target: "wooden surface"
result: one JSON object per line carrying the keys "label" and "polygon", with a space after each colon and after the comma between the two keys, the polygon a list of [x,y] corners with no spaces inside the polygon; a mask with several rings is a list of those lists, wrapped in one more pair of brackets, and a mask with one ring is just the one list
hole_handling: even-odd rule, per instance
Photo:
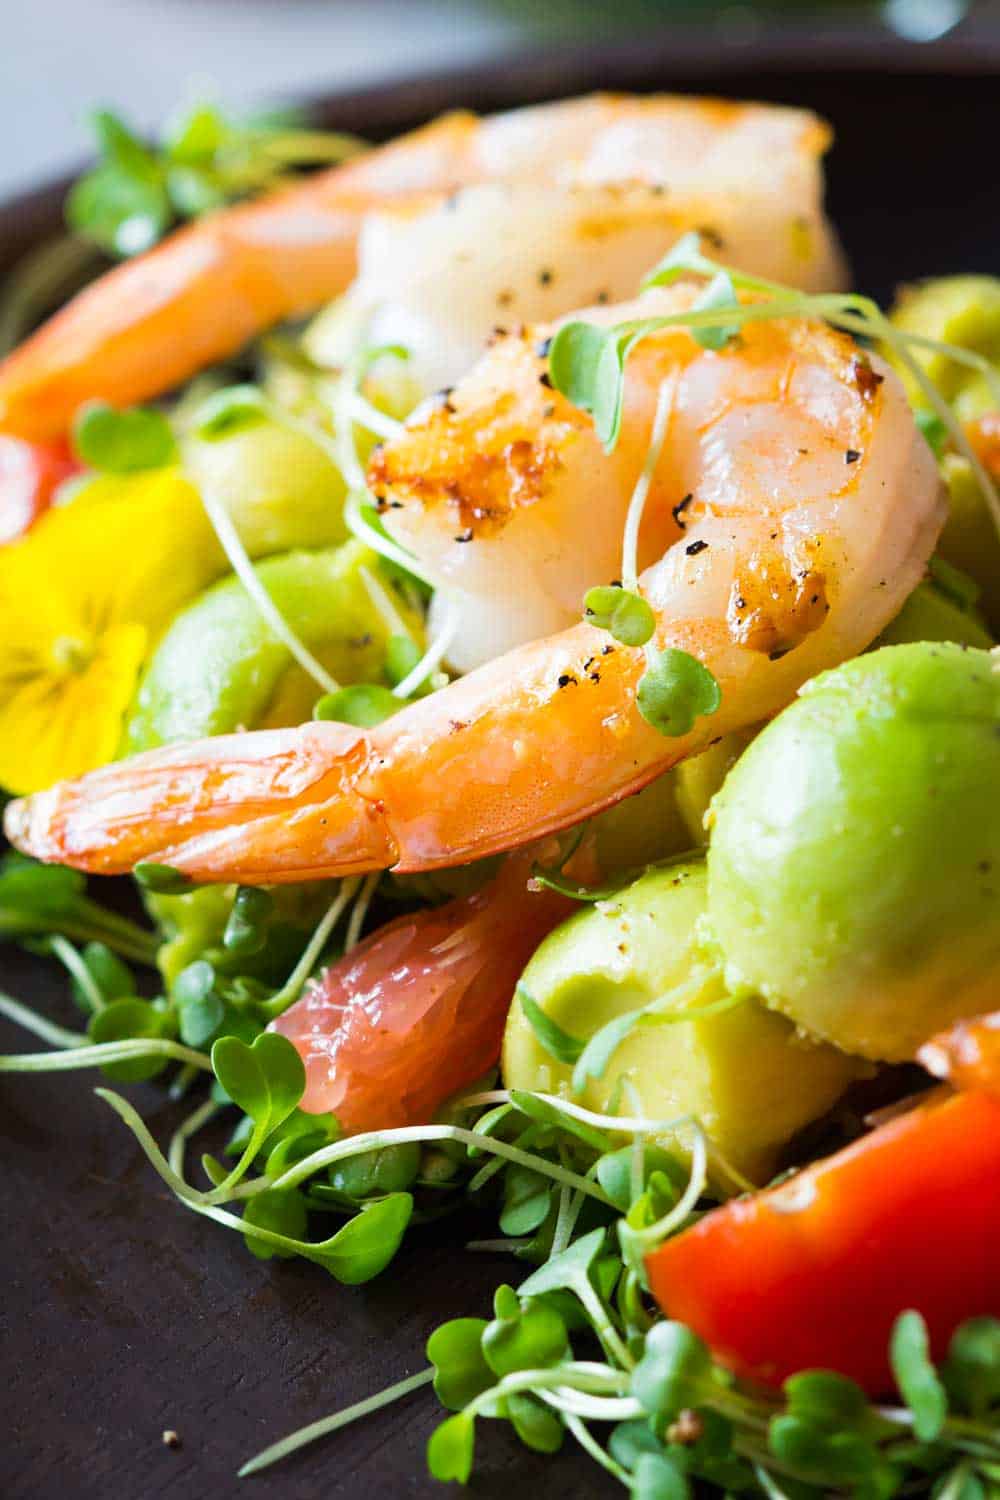
{"label": "wooden surface", "polygon": [[[426,1391],[338,1435],[258,1479],[236,1481],[242,1460],[291,1429],[354,1401],[421,1367],[425,1336],[448,1316],[486,1313],[491,1289],[517,1265],[462,1253],[465,1230],[453,1221],[411,1241],[380,1281],[359,1290],[340,1288],[316,1266],[253,1261],[236,1235],[182,1210],[146,1164],[132,1138],[93,1095],[94,1074],[0,1078],[2,1296],[0,1333],[5,1419],[0,1454],[0,1494],[7,1500],[210,1500],[363,1497],[372,1500],[445,1493],[424,1477],[423,1444],[437,1412]],[[814,104],[835,120],[840,141],[832,163],[833,209],[863,286],[884,295],[906,277],[952,269],[996,269],[1000,263],[1000,202],[996,190],[997,89],[988,49],[947,59],[965,75],[948,78],[925,71],[878,76],[878,59],[865,54],[854,72],[843,52],[829,58],[838,70],[823,73],[821,57],[793,58],[779,40],[748,72],[729,68],[721,79],[692,56],[627,54],[540,61],[443,84],[436,80],[328,106],[328,114],[350,129],[395,128],[453,101],[491,104],[602,83],[624,87],[686,85]],[[587,1460],[570,1450],[555,1461],[532,1458],[504,1432],[483,1424],[474,1496],[505,1498],[522,1485],[538,1500],[574,1495],[582,1500],[621,1492]],[[0,950],[0,986],[66,1023],[73,1013],[55,969],[11,948]],[[56,200],[44,195],[0,224],[0,263],[26,225],[51,224]],[[177,1119],[161,1091],[152,1085],[129,1090],[163,1141]],[[31,1050],[31,1038],[0,1022],[0,1051]],[[897,48],[881,65],[911,67]],[[177,1451],[161,1443],[168,1428],[182,1439]]]}

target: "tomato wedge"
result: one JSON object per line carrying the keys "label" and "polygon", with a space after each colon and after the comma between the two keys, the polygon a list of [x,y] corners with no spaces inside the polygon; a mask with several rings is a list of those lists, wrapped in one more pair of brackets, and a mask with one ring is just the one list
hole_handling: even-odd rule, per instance
{"label": "tomato wedge", "polygon": [[651,1291],[669,1317],[686,1322],[736,1374],[775,1384],[802,1368],[828,1368],[852,1378],[874,1396],[892,1389],[887,1350],[892,1323],[900,1312],[914,1307],[926,1317],[935,1358],[942,1358],[955,1325],[974,1315],[1000,1314],[1000,1102],[984,1093],[964,1093],[931,1100],[772,1189],[722,1206],[647,1257]]}
{"label": "tomato wedge", "polygon": [[0,433],[0,545],[14,540],[23,534],[49,505],[55,491],[64,480],[81,470],[66,445],[56,443],[45,445]]}
{"label": "tomato wedge", "polygon": [[934,1076],[945,1079],[958,1089],[981,1090],[1000,1099],[1000,1011],[960,1022],[947,1031],[935,1036],[918,1051],[918,1059]]}
{"label": "tomato wedge", "polygon": [[573,902],[551,891],[529,889],[530,858],[508,857],[496,878],[476,894],[397,918],[329,967],[303,997],[271,1026],[291,1040],[303,1058],[308,1083],[300,1107],[308,1113],[334,1112],[345,1133],[428,1122],[448,1096],[480,1078],[498,1061],[507,1013],[519,975],[539,942],[572,908]]}
{"label": "tomato wedge", "polygon": [[968,425],[967,434],[980,459],[991,472],[1000,476],[1000,411],[990,411]]}

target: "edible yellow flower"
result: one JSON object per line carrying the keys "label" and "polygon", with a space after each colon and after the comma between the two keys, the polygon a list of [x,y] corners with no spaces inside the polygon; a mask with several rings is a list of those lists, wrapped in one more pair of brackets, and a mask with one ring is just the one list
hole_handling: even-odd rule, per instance
{"label": "edible yellow flower", "polygon": [[226,569],[225,559],[193,486],[175,469],[99,478],[89,482],[69,504],[49,511],[23,540],[0,549],[0,785],[18,795],[39,790],[62,778],[77,775],[113,759],[119,745],[124,718],[151,647],[177,610]]}

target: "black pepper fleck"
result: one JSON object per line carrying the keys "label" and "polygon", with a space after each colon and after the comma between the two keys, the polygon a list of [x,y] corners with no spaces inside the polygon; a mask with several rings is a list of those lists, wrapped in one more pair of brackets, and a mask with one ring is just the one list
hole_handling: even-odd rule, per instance
{"label": "black pepper fleck", "polygon": [[709,544],[706,541],[699,539],[688,544],[685,549],[686,554],[690,556],[696,555],[707,549]]}

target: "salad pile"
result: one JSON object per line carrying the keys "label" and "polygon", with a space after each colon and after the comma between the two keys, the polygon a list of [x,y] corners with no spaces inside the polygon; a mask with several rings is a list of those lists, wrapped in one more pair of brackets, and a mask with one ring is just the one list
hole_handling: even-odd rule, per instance
{"label": "salad pile", "polygon": [[[80,1020],[70,1029],[6,994],[0,1010],[46,1047],[0,1059],[0,1072],[102,1071],[98,1091],[182,1206],[237,1234],[258,1260],[306,1258],[349,1287],[387,1272],[410,1227],[476,1212],[483,1236],[466,1248],[510,1252],[510,1284],[433,1332],[424,1369],[250,1458],[244,1475],[427,1385],[447,1411],[427,1447],[435,1479],[469,1480],[478,1419],[500,1420],[540,1456],[574,1441],[635,1500],[684,1500],[703,1480],[728,1495],[1000,1496],[1000,912],[1000,279],[953,275],[903,290],[890,312],[839,287],[838,252],[821,220],[792,215],[793,286],[713,227],[673,221],[635,304],[582,295],[497,333],[482,366],[436,393],[427,382],[447,335],[438,282],[415,276],[404,318],[357,294],[380,257],[379,204],[346,295],[278,294],[256,264],[240,265],[239,296],[271,308],[231,351],[208,343],[179,380],[176,353],[115,366],[110,333],[85,393],[44,326],[0,367],[0,770],[12,844],[0,862],[0,934],[63,967]],[[69,238],[44,248],[13,280],[0,316],[6,353],[109,254],[133,275],[212,226],[247,224],[383,154],[285,121],[238,123],[199,105],[150,147],[108,113],[97,119],[103,159],[68,198]],[[596,471],[600,505],[622,486],[621,525],[591,509],[508,548],[494,574],[474,571],[569,475],[567,514]],[[727,595],[709,575],[753,507],[746,453],[765,500],[760,538]],[[155,1080],[191,1108],[170,1140],[156,1140],[128,1086]],[[578,557],[585,585],[563,619],[554,573],[530,572],[547,548]],[[459,180],[433,215],[491,223],[490,188]],[[830,487],[813,443],[830,432],[844,486],[820,527],[808,507]],[[523,673],[518,719],[488,722],[478,760],[460,746]],[[531,240],[532,294],[549,299],[573,256],[541,265]],[[484,800],[488,761],[510,755],[510,772],[502,815]],[[515,300],[516,254],[504,247],[491,317]],[[625,706],[576,720],[582,694],[614,691],[621,672]],[[704,635],[673,608],[689,584],[709,601]],[[606,732],[625,768],[583,787]],[[135,888],[107,895],[85,872],[127,871]],[[466,840],[435,842],[438,803]],[[704,499],[736,472],[740,505]],[[669,488],[696,461],[706,490]],[[298,168],[344,164],[288,189]],[[421,257],[419,208],[401,213]],[[28,354],[54,369],[18,382]],[[442,538],[421,531],[441,502]],[[124,365],[142,398],[121,399]],[[165,338],[184,345],[182,307]]]}

